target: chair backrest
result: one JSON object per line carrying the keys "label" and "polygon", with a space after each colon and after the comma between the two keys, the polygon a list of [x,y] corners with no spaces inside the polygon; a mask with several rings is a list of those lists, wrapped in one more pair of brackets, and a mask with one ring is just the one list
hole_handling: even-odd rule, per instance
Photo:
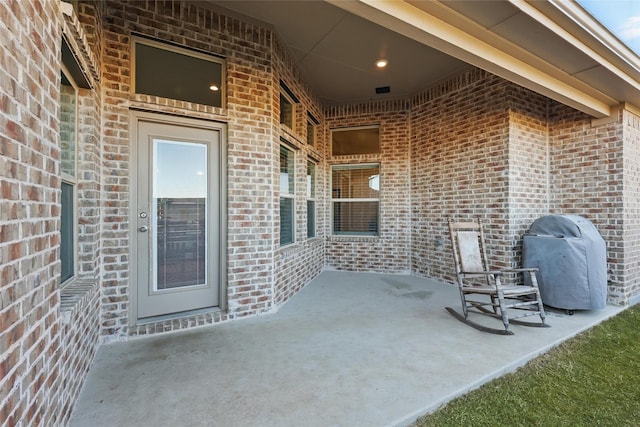
{"label": "chair backrest", "polygon": [[449,228],[454,259],[456,270],[458,276],[462,273],[474,273],[488,270],[488,265],[484,245],[484,235],[479,217],[476,222],[455,222],[449,218]]}

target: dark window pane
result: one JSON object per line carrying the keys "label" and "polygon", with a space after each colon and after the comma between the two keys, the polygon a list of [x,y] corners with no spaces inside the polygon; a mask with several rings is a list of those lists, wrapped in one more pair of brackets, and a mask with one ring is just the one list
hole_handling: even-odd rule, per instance
{"label": "dark window pane", "polygon": [[[163,97],[218,107],[222,107],[222,64],[197,57],[136,42],[135,61],[135,89],[137,93]],[[218,91],[209,89],[213,85],[218,86]]]}
{"label": "dark window pane", "polygon": [[311,146],[315,146],[315,126],[311,121],[307,121],[307,144]]}
{"label": "dark window pane", "polygon": [[315,237],[315,201],[309,200],[307,202],[307,237],[312,238],[310,237]]}
{"label": "dark window pane", "polygon": [[293,198],[280,198],[280,245],[284,245],[288,244],[293,243],[294,239],[293,218]]}
{"label": "dark window pane", "polygon": [[62,193],[61,200],[61,237],[60,248],[61,270],[61,281],[62,283],[74,276],[74,223],[74,186],[70,184],[63,182],[61,186]]}
{"label": "dark window pane", "polygon": [[285,125],[289,127],[289,128],[293,128],[293,105],[285,95],[281,93],[280,96],[280,123]]}
{"label": "dark window pane", "polygon": [[332,155],[344,155],[373,154],[380,153],[379,128],[370,128],[343,130],[334,130],[332,133]]}

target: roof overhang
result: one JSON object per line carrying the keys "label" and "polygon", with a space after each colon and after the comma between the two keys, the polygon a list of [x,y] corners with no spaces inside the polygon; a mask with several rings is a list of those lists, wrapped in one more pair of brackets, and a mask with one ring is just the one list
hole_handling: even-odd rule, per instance
{"label": "roof overhang", "polygon": [[[503,3],[513,6],[517,11],[536,21],[548,33],[579,51],[588,58],[580,69],[572,70],[557,62],[553,63],[539,53],[535,53],[528,49],[526,43],[517,43],[495,31],[500,23],[491,28],[486,26],[474,7],[457,7],[464,3],[468,4],[473,2],[447,2],[383,0],[365,0],[349,1],[329,0],[330,3],[468,63],[596,117],[605,117],[611,115],[611,108],[623,102],[640,103],[640,66],[638,57],[615,38],[576,3],[563,1],[531,2],[512,0]],[[587,78],[599,76],[606,80],[594,83]]]}
{"label": "roof overhang", "polygon": [[[467,0],[445,1],[410,0],[345,0],[307,1],[249,0],[208,0],[210,7],[223,7],[227,13],[274,30],[292,54],[292,59],[320,102],[326,105],[347,104],[416,94],[475,66],[597,118],[604,118],[624,107],[640,106],[640,57],[621,42],[574,0]],[[382,71],[372,66],[381,56],[389,60],[389,66]],[[392,88],[384,93],[374,92],[379,86]]]}

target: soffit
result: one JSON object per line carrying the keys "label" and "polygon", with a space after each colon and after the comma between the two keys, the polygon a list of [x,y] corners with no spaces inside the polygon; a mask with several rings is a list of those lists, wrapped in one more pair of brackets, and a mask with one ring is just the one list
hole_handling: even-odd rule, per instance
{"label": "soffit", "polygon": [[[483,10],[483,2],[465,0],[445,3],[448,7],[465,17],[483,26],[489,32],[509,41],[523,51],[532,54],[556,69],[574,79],[563,79],[581,90],[594,95],[599,92],[605,95],[599,99],[609,98],[609,105],[626,101],[636,104],[640,101],[640,58],[574,1],[525,1],[513,0],[492,2],[492,10],[502,10],[501,19],[494,19]],[[560,75],[545,67],[539,67],[552,74]],[[518,52],[512,52],[517,58]],[[591,92],[584,87],[591,87]]]}
{"label": "soffit", "polygon": [[[344,104],[377,99],[405,97],[430,86],[443,79],[469,68],[468,64],[423,44],[328,3],[320,1],[214,1],[213,3],[242,17],[246,16],[258,21],[273,29],[289,49],[297,63],[305,80],[313,89],[315,95],[326,105]],[[377,69],[374,62],[381,58],[387,59],[390,65],[384,70]],[[387,86],[391,89],[388,94],[376,94],[376,88]]]}
{"label": "soffit", "polygon": [[[363,0],[359,1],[210,1],[215,5],[241,17],[259,22],[275,31],[292,53],[306,81],[324,105],[344,104],[373,99],[402,97],[427,88],[474,65],[597,117],[607,116],[610,107],[624,101],[640,106],[640,74],[632,61],[617,61],[609,47],[612,43],[599,42],[591,33],[550,2],[494,1],[400,1]],[[377,70],[373,62],[382,57],[389,60],[389,66],[383,71]],[[375,95],[375,87],[390,86],[389,94]]]}

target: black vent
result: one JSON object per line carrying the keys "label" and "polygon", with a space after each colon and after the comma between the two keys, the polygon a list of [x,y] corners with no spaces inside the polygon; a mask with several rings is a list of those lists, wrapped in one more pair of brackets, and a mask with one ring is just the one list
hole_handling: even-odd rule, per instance
{"label": "black vent", "polygon": [[390,92],[390,88],[389,86],[385,86],[383,87],[377,87],[375,90],[376,94],[381,94],[388,93]]}

